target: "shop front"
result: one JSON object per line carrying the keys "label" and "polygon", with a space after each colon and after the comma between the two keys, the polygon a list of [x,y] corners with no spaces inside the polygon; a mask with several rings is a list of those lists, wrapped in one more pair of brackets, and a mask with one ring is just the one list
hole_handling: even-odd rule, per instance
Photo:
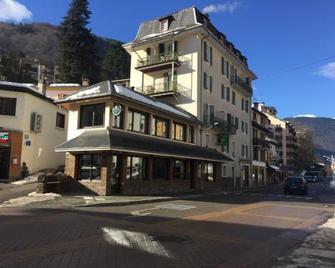
{"label": "shop front", "polygon": [[[67,174],[74,178],[75,182],[90,191],[102,195],[120,194],[131,195],[160,194],[193,191],[208,187],[215,188],[222,178],[220,172],[221,162],[232,161],[228,157],[214,150],[194,145],[151,137],[117,130],[109,129],[110,130],[94,131],[94,136],[87,132],[57,147],[56,151],[67,153],[65,170]],[[90,144],[98,144],[95,140],[99,140],[99,145],[91,148]]]}

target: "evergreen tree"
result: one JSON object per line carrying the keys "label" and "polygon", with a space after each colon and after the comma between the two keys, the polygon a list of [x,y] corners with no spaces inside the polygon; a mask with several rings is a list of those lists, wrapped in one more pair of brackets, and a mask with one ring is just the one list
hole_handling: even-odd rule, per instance
{"label": "evergreen tree", "polygon": [[121,79],[129,77],[130,67],[130,59],[129,55],[123,48],[121,43],[114,41],[110,41],[109,46],[102,64],[101,69],[100,76],[101,80],[112,80]]}
{"label": "evergreen tree", "polygon": [[95,39],[91,32],[87,27],[91,13],[88,9],[88,0],[72,0],[70,7],[60,26],[59,38],[60,52],[60,60],[59,64],[60,80],[63,82],[81,82],[83,78],[88,78],[93,84],[97,79],[97,61],[95,47],[94,48]]}

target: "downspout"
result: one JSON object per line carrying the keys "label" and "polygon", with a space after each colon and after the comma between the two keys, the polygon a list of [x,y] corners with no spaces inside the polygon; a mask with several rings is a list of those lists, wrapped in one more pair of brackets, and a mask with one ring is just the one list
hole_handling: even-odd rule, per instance
{"label": "downspout", "polygon": [[[207,38],[209,37],[209,33],[207,30],[207,35],[202,38],[201,40],[201,44],[200,61],[200,85],[199,89],[200,101],[200,110],[199,108],[200,114],[200,119],[202,115],[203,102],[202,104],[202,93],[203,77],[203,73],[202,69],[203,63],[203,41]],[[200,131],[200,146],[203,146],[203,134],[203,126],[202,124]]]}

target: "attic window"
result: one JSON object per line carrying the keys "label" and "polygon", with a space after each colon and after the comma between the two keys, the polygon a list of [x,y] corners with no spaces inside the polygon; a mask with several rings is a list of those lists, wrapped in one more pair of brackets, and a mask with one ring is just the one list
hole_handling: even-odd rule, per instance
{"label": "attic window", "polygon": [[169,26],[169,19],[164,19],[160,21],[160,30],[163,31],[167,31]]}

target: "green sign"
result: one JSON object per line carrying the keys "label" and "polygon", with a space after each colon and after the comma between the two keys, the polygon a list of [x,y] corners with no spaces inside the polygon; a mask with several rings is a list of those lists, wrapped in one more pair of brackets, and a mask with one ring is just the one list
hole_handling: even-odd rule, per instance
{"label": "green sign", "polygon": [[7,132],[0,132],[0,142],[8,142],[9,138],[9,136]]}
{"label": "green sign", "polygon": [[119,116],[121,114],[122,110],[122,106],[120,105],[115,105],[112,109],[112,114],[115,116]]}
{"label": "green sign", "polygon": [[227,133],[221,133],[217,135],[217,143],[220,145],[229,145],[229,134]]}

